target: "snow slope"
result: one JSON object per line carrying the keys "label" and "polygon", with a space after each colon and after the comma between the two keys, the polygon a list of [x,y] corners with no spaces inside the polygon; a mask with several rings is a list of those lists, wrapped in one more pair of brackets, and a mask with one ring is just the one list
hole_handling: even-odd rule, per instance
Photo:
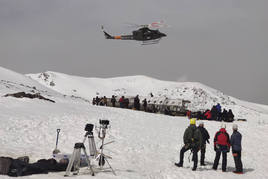
{"label": "snow slope", "polygon": [[143,97],[149,99],[151,92],[156,99],[162,98],[175,99],[182,99],[191,101],[189,109],[194,111],[201,110],[211,109],[212,106],[219,103],[225,108],[232,109],[237,118],[246,118],[250,115],[257,115],[260,113],[268,113],[267,106],[260,105],[240,100],[227,95],[219,91],[197,82],[177,82],[163,81],[144,76],[135,76],[111,78],[88,78],[73,76],[55,72],[48,71],[40,74],[28,74],[29,77],[50,88],[63,94],[78,96],[90,100],[97,95],[110,97],[113,95],[135,96],[138,94]]}
{"label": "snow slope", "polygon": [[[234,163],[230,152],[228,155],[227,173],[221,173],[221,163],[218,171],[211,170],[212,165],[215,155],[212,144],[207,145],[206,161],[208,165],[205,167],[198,166],[196,173],[191,170],[192,164],[188,160],[189,152],[185,154],[185,163],[184,168],[178,168],[173,164],[179,160],[179,151],[182,145],[183,132],[189,123],[188,119],[181,117],[173,117],[130,110],[89,105],[87,102],[77,99],[71,98],[61,95],[51,90],[50,95],[57,95],[55,104],[36,99],[32,100],[23,98],[19,99],[10,97],[3,97],[2,95],[9,91],[14,91],[14,89],[6,88],[4,83],[0,83],[0,156],[7,156],[16,157],[24,155],[29,155],[32,163],[41,158],[50,158],[55,145],[56,133],[56,128],[61,128],[58,148],[64,153],[72,153],[74,143],[82,141],[84,133],[84,127],[86,123],[98,124],[99,119],[110,119],[111,127],[108,131],[106,141],[114,140],[114,143],[105,146],[105,153],[113,157],[113,159],[109,160],[117,175],[116,177],[110,172],[101,172],[91,177],[86,169],[82,169],[81,174],[74,177],[80,179],[86,178],[107,179],[117,178],[128,179],[149,179],[202,178],[214,179],[215,178],[268,178],[268,166],[266,165],[268,161],[268,153],[264,152],[268,147],[267,137],[268,135],[268,116],[265,112],[265,106],[263,106],[263,112],[251,112],[248,108],[256,108],[255,104],[247,103],[247,110],[250,114],[247,122],[236,122],[243,136],[243,146],[242,159],[245,171],[245,175],[236,175],[231,172],[234,168]],[[5,69],[0,68],[0,74],[4,74],[8,75],[6,80],[1,76],[1,80],[15,81],[17,83],[27,85],[37,85],[26,77],[10,71],[7,74]],[[47,178],[54,179],[63,178],[64,172],[44,174],[22,177],[32,179]],[[212,121],[205,121],[205,126],[208,130],[212,138],[218,129],[221,123]],[[227,122],[227,131],[231,133],[231,124]],[[95,140],[99,147],[100,143],[95,132]],[[135,91],[133,86],[133,94],[139,93],[139,90]],[[1,179],[10,178],[7,176],[0,176]],[[77,89],[83,88],[80,86],[76,86]],[[98,163],[94,162],[94,166]]]}

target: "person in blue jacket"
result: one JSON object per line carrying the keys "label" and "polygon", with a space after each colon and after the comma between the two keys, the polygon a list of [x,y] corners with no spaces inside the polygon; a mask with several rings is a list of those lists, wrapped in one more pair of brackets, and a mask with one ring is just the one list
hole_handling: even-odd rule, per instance
{"label": "person in blue jacket", "polygon": [[218,102],[216,106],[217,112],[217,120],[219,121],[223,120],[221,118],[222,111],[221,106]]}
{"label": "person in blue jacket", "polygon": [[241,159],[241,152],[242,148],[241,146],[242,136],[238,130],[238,126],[237,124],[233,124],[233,135],[232,133],[230,143],[232,147],[232,152],[234,159],[236,170],[235,169],[234,173],[241,174],[243,173],[243,167]]}

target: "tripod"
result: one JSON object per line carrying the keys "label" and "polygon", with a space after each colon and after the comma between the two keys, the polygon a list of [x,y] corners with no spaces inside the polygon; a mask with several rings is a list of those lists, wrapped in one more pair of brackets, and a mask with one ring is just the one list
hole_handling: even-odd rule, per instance
{"label": "tripod", "polygon": [[85,142],[86,138],[88,138],[89,148],[90,156],[95,157],[97,156],[97,151],[95,142],[93,133],[91,130],[90,132],[86,132],[85,137],[84,135],[83,143]]}
{"label": "tripod", "polygon": [[109,143],[104,144],[104,140],[106,134],[106,130],[107,126],[101,126],[99,131],[98,136],[101,140],[102,141],[102,145],[100,147],[100,153],[98,155],[96,159],[99,160],[99,165],[101,170],[104,170],[103,166],[105,165],[105,161],[106,161],[114,175],[116,175],[116,174],[109,162],[107,158],[112,159],[112,157],[108,156],[103,153],[104,147],[104,145],[108,144]]}
{"label": "tripod", "polygon": [[95,175],[89,159],[85,149],[84,143],[75,143],[74,150],[71,158],[67,167],[65,175],[64,175],[65,177],[70,176],[70,174],[73,167],[73,171],[76,171],[72,174],[77,175],[79,173],[80,163],[81,149],[83,150],[84,154],[86,157],[87,166],[88,166],[91,172],[92,177],[93,176]]}

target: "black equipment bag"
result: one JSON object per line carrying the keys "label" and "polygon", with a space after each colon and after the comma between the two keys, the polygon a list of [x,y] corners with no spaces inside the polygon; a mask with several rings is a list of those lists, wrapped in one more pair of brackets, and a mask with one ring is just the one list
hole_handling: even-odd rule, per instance
{"label": "black equipment bag", "polygon": [[13,159],[9,157],[0,157],[0,175],[7,175],[10,169],[10,167],[13,161]]}

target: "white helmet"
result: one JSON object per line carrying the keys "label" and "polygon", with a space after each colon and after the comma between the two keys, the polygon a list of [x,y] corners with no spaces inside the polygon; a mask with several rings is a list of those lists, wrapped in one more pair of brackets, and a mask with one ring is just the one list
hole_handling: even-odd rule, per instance
{"label": "white helmet", "polygon": [[199,126],[204,126],[204,122],[202,121],[200,121],[199,124]]}
{"label": "white helmet", "polygon": [[221,125],[222,126],[220,127],[225,129],[226,128],[226,124],[222,123]]}
{"label": "white helmet", "polygon": [[238,129],[238,125],[237,124],[233,124],[233,128],[232,126],[233,130],[237,130]]}

